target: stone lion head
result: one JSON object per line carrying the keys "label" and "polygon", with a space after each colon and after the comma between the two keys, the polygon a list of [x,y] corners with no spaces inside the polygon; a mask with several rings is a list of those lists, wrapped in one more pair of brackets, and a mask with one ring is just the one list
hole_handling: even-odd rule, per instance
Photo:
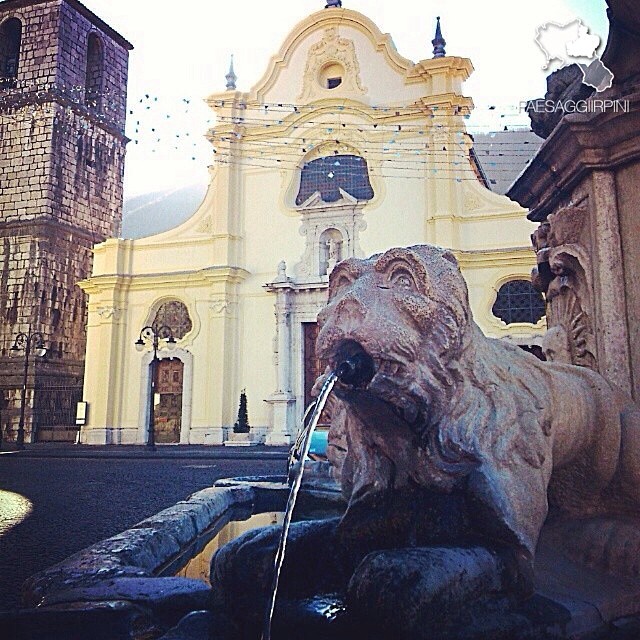
{"label": "stone lion head", "polygon": [[390,405],[398,417],[418,431],[426,426],[456,384],[456,363],[464,346],[471,320],[467,289],[453,254],[434,246],[422,245],[408,248],[395,248],[367,259],[349,259],[339,264],[331,274],[328,306],[319,314],[320,333],[318,339],[318,354],[334,367],[350,350],[363,349],[375,362],[375,374],[367,386],[367,391]]}

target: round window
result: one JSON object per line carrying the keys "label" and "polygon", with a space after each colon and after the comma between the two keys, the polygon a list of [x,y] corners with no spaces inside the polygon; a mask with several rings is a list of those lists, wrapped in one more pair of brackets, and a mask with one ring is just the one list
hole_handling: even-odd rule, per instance
{"label": "round window", "polygon": [[343,81],[344,69],[342,65],[333,61],[322,68],[319,75],[319,81],[322,87],[329,90],[334,89],[341,85]]}

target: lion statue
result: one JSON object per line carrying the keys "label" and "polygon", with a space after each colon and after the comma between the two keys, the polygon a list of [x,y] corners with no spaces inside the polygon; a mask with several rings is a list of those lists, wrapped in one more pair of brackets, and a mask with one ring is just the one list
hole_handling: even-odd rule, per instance
{"label": "lion statue", "polygon": [[[555,527],[557,541],[570,534],[573,544],[566,548],[581,560],[602,564],[607,571],[638,574],[640,536],[635,518],[640,515],[640,411],[601,376],[588,368],[542,361],[509,342],[486,338],[472,319],[466,286],[453,253],[431,246],[396,248],[367,259],[349,259],[338,264],[330,275],[329,302],[319,316],[318,355],[337,371],[342,362],[357,356],[371,359],[370,374],[348,385],[338,381],[330,407],[329,455],[348,505],[341,520],[301,524],[291,541],[292,562],[305,566],[305,580],[289,572],[290,594],[307,596],[319,591],[345,590],[348,610],[375,628],[378,637],[421,638],[435,623],[445,625],[466,609],[473,620],[502,601],[521,601],[532,595],[536,547],[545,521]],[[256,569],[258,542],[273,552],[274,533],[249,534],[214,562],[213,578],[223,585],[241,548]],[[315,565],[322,578],[310,579]]]}

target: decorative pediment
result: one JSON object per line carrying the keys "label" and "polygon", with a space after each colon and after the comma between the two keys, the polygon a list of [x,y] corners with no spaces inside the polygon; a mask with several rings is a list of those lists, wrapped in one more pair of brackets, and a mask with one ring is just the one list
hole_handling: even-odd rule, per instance
{"label": "decorative pediment", "polygon": [[331,207],[332,208],[338,207],[342,205],[350,205],[357,204],[359,201],[341,188],[339,190],[341,197],[339,201],[328,203],[322,200],[321,192],[317,191],[315,192],[297,208],[300,210],[315,209]]}
{"label": "decorative pediment", "polygon": [[360,69],[353,40],[339,37],[338,27],[333,26],[326,28],[322,40],[309,48],[306,67],[303,79],[303,88],[299,100],[304,103],[331,96],[333,91],[338,88],[341,95],[354,93],[365,94],[366,90],[362,85],[360,77]]}

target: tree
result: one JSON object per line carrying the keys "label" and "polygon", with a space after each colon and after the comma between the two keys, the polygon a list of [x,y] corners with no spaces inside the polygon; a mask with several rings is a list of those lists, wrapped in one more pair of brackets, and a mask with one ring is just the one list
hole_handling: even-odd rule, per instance
{"label": "tree", "polygon": [[248,417],[247,401],[246,390],[241,390],[238,413],[238,417],[233,429],[234,433],[250,433],[250,427]]}

